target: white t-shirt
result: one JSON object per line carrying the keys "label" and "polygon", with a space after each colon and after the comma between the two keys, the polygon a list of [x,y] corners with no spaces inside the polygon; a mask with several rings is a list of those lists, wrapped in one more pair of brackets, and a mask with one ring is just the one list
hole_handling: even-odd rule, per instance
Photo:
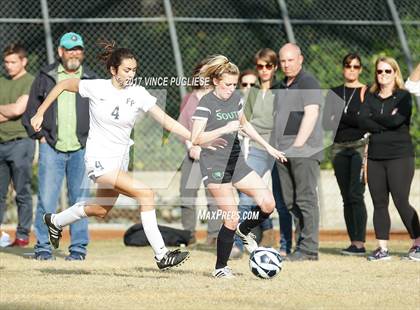
{"label": "white t-shirt", "polygon": [[110,80],[97,79],[95,80],[81,80],[79,84],[79,92],[81,96],[89,98],[90,127],[86,147],[86,158],[91,157],[108,157],[123,156],[134,142],[130,139],[130,135],[136,120],[143,112],[146,112],[156,104],[156,99],[143,86],[133,86],[122,89],[118,89],[113,86]]}
{"label": "white t-shirt", "polygon": [[415,95],[420,97],[420,81],[412,81],[409,79],[406,80],[405,86],[409,92]]}

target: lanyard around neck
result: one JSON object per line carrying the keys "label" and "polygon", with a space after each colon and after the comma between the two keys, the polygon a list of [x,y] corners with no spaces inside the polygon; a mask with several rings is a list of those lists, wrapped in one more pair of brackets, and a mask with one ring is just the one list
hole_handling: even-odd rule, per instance
{"label": "lanyard around neck", "polygon": [[355,93],[357,88],[354,88],[354,89],[347,103],[346,98],[346,93],[345,88],[346,88],[344,84],[343,86],[343,99],[345,103],[344,112],[344,114],[347,114],[348,108],[349,105]]}

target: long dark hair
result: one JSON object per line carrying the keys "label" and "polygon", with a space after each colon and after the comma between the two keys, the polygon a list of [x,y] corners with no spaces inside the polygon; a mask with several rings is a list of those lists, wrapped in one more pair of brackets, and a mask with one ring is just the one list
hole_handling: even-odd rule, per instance
{"label": "long dark hair", "polygon": [[114,41],[110,42],[105,40],[98,42],[98,45],[103,49],[98,55],[98,59],[104,63],[108,72],[112,66],[118,72],[118,68],[121,64],[124,59],[135,59],[137,62],[137,57],[130,49],[126,48],[117,48]]}

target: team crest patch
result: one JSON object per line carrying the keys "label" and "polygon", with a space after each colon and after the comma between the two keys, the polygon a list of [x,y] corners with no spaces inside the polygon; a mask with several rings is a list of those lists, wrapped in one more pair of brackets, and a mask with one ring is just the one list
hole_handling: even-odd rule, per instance
{"label": "team crest patch", "polygon": [[213,173],[212,171],[212,176],[215,180],[219,180],[223,179],[224,173],[225,172],[219,171],[214,171]]}

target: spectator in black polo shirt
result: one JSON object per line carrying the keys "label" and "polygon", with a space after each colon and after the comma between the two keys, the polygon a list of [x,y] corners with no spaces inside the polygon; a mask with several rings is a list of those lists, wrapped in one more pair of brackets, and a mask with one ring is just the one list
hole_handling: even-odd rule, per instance
{"label": "spectator in black polo shirt", "polygon": [[285,203],[290,212],[295,216],[297,232],[297,242],[295,251],[286,258],[291,261],[310,260],[318,260],[319,210],[317,195],[317,184],[320,170],[319,165],[322,158],[322,129],[319,114],[322,97],[319,84],[313,76],[302,69],[303,59],[300,48],[295,44],[287,43],[279,51],[280,66],[285,75],[283,82],[279,85],[275,100],[275,109],[274,128],[272,136],[272,141],[275,146],[285,151],[289,160],[285,163],[277,162],[282,191]]}
{"label": "spectator in black polo shirt", "polygon": [[405,226],[413,242],[408,254],[409,259],[420,261],[420,227],[418,215],[415,210],[409,203],[410,186],[414,175],[414,150],[409,130],[412,106],[411,94],[404,87],[404,82],[398,65],[394,58],[387,57],[380,57],[375,63],[375,80],[360,111],[360,126],[370,132],[368,156],[368,184],[374,207],[373,221],[378,247],[368,259],[372,261],[391,259],[387,246],[391,223],[388,208],[390,194]]}

